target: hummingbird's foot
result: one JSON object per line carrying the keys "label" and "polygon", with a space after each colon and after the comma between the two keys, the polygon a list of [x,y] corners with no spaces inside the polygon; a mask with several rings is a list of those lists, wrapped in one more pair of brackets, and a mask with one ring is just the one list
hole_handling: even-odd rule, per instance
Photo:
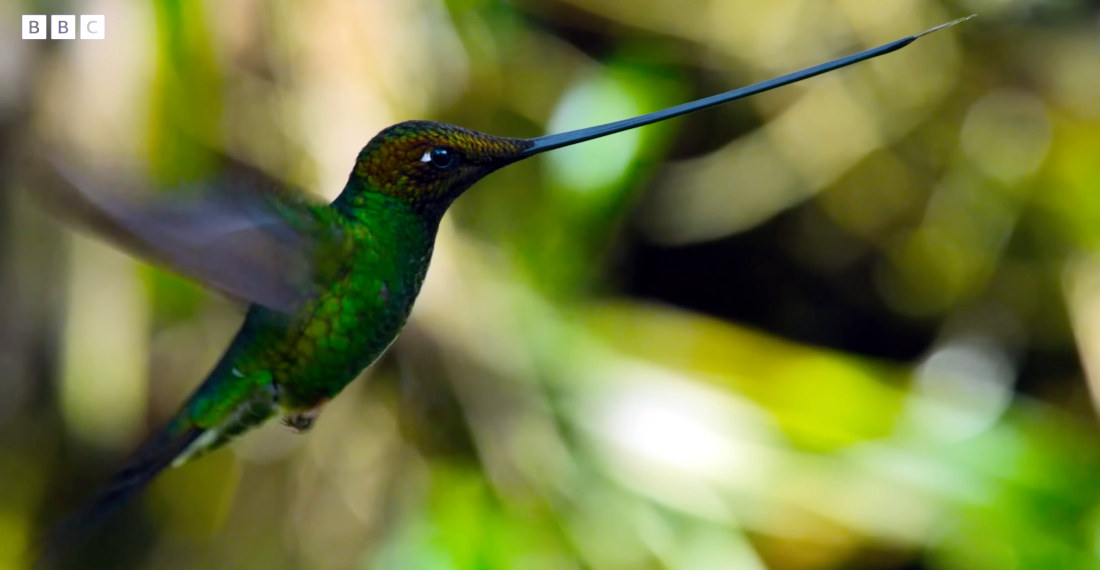
{"label": "hummingbird's foot", "polygon": [[321,409],[325,402],[321,402],[315,406],[306,410],[294,413],[283,418],[282,423],[289,427],[297,433],[304,433],[311,429],[320,413]]}

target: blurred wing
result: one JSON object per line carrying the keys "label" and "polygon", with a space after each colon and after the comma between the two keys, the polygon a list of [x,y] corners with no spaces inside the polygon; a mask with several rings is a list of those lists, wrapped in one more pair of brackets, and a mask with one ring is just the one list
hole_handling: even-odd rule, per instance
{"label": "blurred wing", "polygon": [[274,194],[228,185],[195,193],[187,197],[163,197],[141,200],[124,199],[88,175],[72,167],[54,162],[50,179],[41,188],[51,207],[104,235],[137,254],[234,297],[288,313],[314,293],[319,275],[315,261],[323,256],[325,248],[334,246],[341,241],[336,229],[323,223],[320,204],[309,204],[302,198],[278,197]]}

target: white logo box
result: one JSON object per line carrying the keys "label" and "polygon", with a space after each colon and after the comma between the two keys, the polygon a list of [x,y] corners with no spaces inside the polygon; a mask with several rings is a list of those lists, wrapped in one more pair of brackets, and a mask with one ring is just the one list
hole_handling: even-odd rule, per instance
{"label": "white logo box", "polygon": [[22,38],[26,40],[43,40],[47,39],[62,40],[69,40],[80,39],[105,39],[105,32],[106,24],[104,15],[79,15],[79,22],[77,15],[22,15]]}

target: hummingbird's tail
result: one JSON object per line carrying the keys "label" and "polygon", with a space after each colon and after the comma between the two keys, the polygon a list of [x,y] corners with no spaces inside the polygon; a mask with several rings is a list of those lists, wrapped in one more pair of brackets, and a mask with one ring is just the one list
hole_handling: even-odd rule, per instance
{"label": "hummingbird's tail", "polygon": [[43,535],[38,542],[38,565],[47,567],[55,564],[65,552],[86,536],[102,520],[118,510],[143,490],[154,477],[177,461],[207,430],[192,426],[181,430],[170,425],[156,437],[144,445],[95,497],[78,510],[68,516]]}

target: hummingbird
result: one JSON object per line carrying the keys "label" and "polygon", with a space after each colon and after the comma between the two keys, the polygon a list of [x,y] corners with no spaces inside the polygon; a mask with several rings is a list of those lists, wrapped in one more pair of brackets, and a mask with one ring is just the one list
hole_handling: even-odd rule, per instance
{"label": "hummingbird", "polygon": [[450,205],[480,179],[505,166],[551,150],[640,127],[780,87],[899,50],[923,36],[964,21],[968,16],[871,49],[745,87],[621,121],[531,139],[498,137],[457,126],[432,121],[407,121],[383,129],[360,150],[343,191],[329,205],[298,196],[222,188],[194,202],[112,200],[80,175],[58,164],[53,166],[75,191],[64,200],[95,228],[124,242],[139,254],[249,304],[242,326],[210,373],[157,435],[153,436],[87,505],[54,528],[54,539],[82,534],[140,492],[158,473],[219,448],[237,436],[278,415],[291,430],[305,433],[314,423],[323,407],[391,345],[405,324],[427,272],[439,223]]}

